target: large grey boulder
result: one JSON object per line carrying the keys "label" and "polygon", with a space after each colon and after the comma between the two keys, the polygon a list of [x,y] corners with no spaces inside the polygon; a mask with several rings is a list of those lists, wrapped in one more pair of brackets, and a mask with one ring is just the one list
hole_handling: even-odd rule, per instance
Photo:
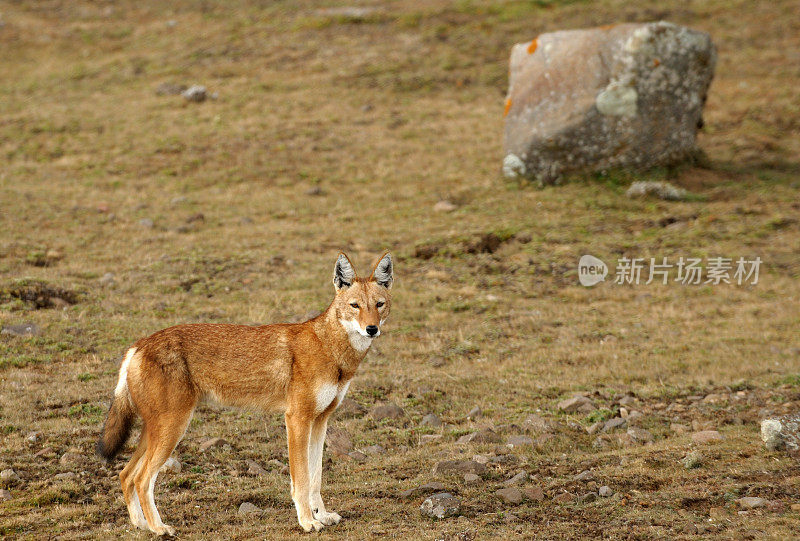
{"label": "large grey boulder", "polygon": [[515,45],[511,53],[509,90],[506,103],[503,174],[508,178],[526,177],[544,184],[556,182],[565,173],[602,170],[613,167],[644,168],[678,162],[696,153],[696,132],[702,124],[701,114],[716,63],[716,50],[708,34],[665,22],[611,25],[592,29],[561,31],[543,34],[531,42]]}
{"label": "large grey boulder", "polygon": [[777,418],[763,420],[761,424],[761,434],[762,440],[768,450],[777,450],[784,449],[795,455],[800,455],[800,413],[796,413]]}

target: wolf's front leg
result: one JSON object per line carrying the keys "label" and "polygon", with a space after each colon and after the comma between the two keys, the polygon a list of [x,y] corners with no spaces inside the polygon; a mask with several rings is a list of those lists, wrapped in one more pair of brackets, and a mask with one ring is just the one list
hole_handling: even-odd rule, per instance
{"label": "wolf's front leg", "polygon": [[301,414],[294,412],[287,412],[285,416],[287,434],[291,481],[291,495],[295,505],[299,523],[305,532],[321,530],[324,526],[322,522],[314,518],[310,505],[310,481],[308,463],[308,454],[311,429],[311,420]]}
{"label": "wolf's front leg", "polygon": [[342,518],[336,512],[327,512],[320,493],[321,489],[323,450],[327,427],[327,423],[328,415],[323,415],[314,420],[312,427],[309,448],[309,466],[311,481],[310,505],[313,513],[314,518],[326,525],[331,525],[338,524]]}

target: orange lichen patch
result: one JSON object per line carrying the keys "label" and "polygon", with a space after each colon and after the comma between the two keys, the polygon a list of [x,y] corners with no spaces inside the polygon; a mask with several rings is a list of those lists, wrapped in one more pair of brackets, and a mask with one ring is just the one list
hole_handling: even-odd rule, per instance
{"label": "orange lichen patch", "polygon": [[505,102],[503,117],[507,116],[512,104],[512,100],[508,97]]}
{"label": "orange lichen patch", "polygon": [[654,68],[659,66],[660,64],[660,60],[658,58],[654,58],[656,59],[653,59],[653,66]]}
{"label": "orange lichen patch", "polygon": [[538,46],[538,38],[533,40],[532,40],[527,49],[528,54],[533,54],[536,50]]}
{"label": "orange lichen patch", "polygon": [[616,24],[607,24],[609,25],[604,25],[599,27],[599,29],[604,30],[608,30],[612,29],[618,25]]}

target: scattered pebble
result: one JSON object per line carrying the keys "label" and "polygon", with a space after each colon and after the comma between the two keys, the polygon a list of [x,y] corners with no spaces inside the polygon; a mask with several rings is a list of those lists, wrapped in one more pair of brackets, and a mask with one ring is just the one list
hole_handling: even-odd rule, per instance
{"label": "scattered pebble", "polygon": [[477,475],[472,473],[468,473],[464,475],[464,481],[468,484],[476,484],[480,481],[481,477]]}
{"label": "scattered pebble", "polygon": [[699,451],[690,451],[685,457],[682,462],[686,469],[694,469],[699,467],[703,465],[704,458],[703,454]]}
{"label": "scattered pebble", "polygon": [[525,471],[521,471],[516,474],[510,478],[503,482],[504,485],[509,486],[519,485],[523,483],[528,479],[528,475]]}
{"label": "scattered pebble", "polygon": [[579,412],[584,413],[590,413],[597,409],[594,405],[591,400],[583,396],[577,396],[563,400],[557,404],[558,409],[567,413]]}
{"label": "scattered pebble", "polygon": [[484,465],[489,463],[490,459],[489,457],[484,455],[477,454],[472,457],[473,461]]}
{"label": "scattered pebble", "polygon": [[679,423],[670,423],[670,430],[677,435],[681,435],[687,433],[691,428],[687,425]]}
{"label": "scattered pebble", "polygon": [[538,486],[533,487],[527,487],[523,489],[525,496],[529,499],[535,501],[542,501],[544,498],[544,493],[542,488]]}
{"label": "scattered pebble", "polygon": [[261,509],[255,505],[249,502],[243,502],[239,507],[237,513],[240,515],[247,515],[257,513],[261,513]]}
{"label": "scattered pebble", "polygon": [[589,470],[585,470],[581,472],[574,476],[574,480],[583,482],[593,480],[594,476],[593,472]]}
{"label": "scattered pebble", "polygon": [[83,455],[76,451],[70,450],[65,453],[60,457],[59,462],[62,465],[71,465],[80,464],[83,459]]}
{"label": "scattered pebble", "polygon": [[21,479],[17,473],[13,469],[9,468],[1,471],[0,474],[0,482],[4,486],[9,486],[14,485],[21,481]]}
{"label": "scattered pebble", "polygon": [[589,492],[582,495],[577,500],[581,503],[590,503],[596,501],[598,497],[598,494],[594,492]]}
{"label": "scattered pebble", "polygon": [[115,281],[115,277],[114,273],[110,272],[107,272],[99,279],[99,283],[104,286],[108,286],[113,285]]}
{"label": "scattered pebble", "polygon": [[346,430],[336,427],[332,427],[328,429],[325,445],[333,454],[340,456],[346,456],[351,452],[353,447],[351,438]]}
{"label": "scattered pebble", "polygon": [[386,449],[380,445],[376,444],[377,445],[372,445],[364,448],[363,451],[366,455],[380,455],[386,453]]}
{"label": "scattered pebble", "polygon": [[551,426],[543,417],[533,414],[526,418],[523,422],[523,427],[527,432],[540,433],[545,433],[551,431]]}
{"label": "scattered pebble", "polygon": [[357,462],[362,463],[366,461],[367,457],[364,453],[361,452],[356,450],[357,451],[352,451],[346,455],[349,457]]}
{"label": "scattered pebble", "polygon": [[182,468],[180,461],[173,457],[169,457],[166,461],[162,466],[159,471],[174,474],[180,473]]}
{"label": "scattered pebble", "polygon": [[467,413],[466,418],[469,420],[474,420],[478,418],[483,417],[483,413],[480,407],[476,406],[473,408]]}
{"label": "scattered pebble", "polygon": [[30,443],[37,443],[42,440],[42,432],[33,431],[29,432],[26,436],[26,440]]}
{"label": "scattered pebble", "polygon": [[565,503],[570,502],[575,500],[575,496],[568,492],[562,492],[553,497],[553,502],[558,503]]}
{"label": "scattered pebble", "polygon": [[401,498],[409,498],[431,493],[444,491],[446,488],[444,484],[437,482],[430,482],[432,483],[427,483],[414,488],[405,490],[399,493]]}
{"label": "scattered pebble", "polygon": [[399,419],[405,416],[405,411],[393,402],[387,402],[382,404],[377,405],[370,410],[370,416],[376,421],[380,421],[386,419]]}
{"label": "scattered pebble", "polygon": [[600,497],[604,497],[605,498],[610,497],[614,495],[614,491],[608,486],[603,486],[599,489],[598,493]]}
{"label": "scattered pebble", "polygon": [[589,435],[593,435],[603,428],[606,424],[604,422],[598,421],[586,428],[586,430]]}
{"label": "scattered pebble", "polygon": [[206,87],[201,85],[192,85],[181,93],[185,100],[191,102],[197,102],[197,103],[205,101],[209,96]]}
{"label": "scattered pebble", "polygon": [[205,441],[201,444],[199,448],[202,453],[212,448],[217,447],[221,447],[227,444],[227,443],[224,439],[219,437],[214,437],[216,438],[211,438]]}
{"label": "scattered pebble", "polygon": [[607,432],[612,431],[616,429],[623,429],[627,427],[627,420],[621,417],[617,417],[608,420],[603,427],[603,432]]}
{"label": "scattered pebble", "polygon": [[78,475],[74,472],[67,472],[63,473],[55,474],[54,479],[58,481],[74,481],[78,479]]}
{"label": "scattered pebble", "polygon": [[255,476],[260,477],[258,476],[263,476],[267,475],[267,471],[259,464],[255,461],[249,458],[246,462],[248,466],[248,472],[247,470],[248,475]]}
{"label": "scattered pebble", "polygon": [[512,504],[517,504],[521,503],[524,497],[523,492],[519,488],[515,487],[508,487],[496,491],[495,494],[503,500],[504,502]]}
{"label": "scattered pebble", "polygon": [[150,229],[154,227],[154,221],[148,218],[144,218],[139,220],[139,225],[144,228]]}
{"label": "scattered pebble", "polygon": [[40,330],[39,326],[33,323],[23,323],[25,324],[3,326],[2,330],[0,334],[22,337],[29,336],[36,336],[40,334]]}
{"label": "scattered pebble", "polygon": [[441,492],[428,497],[423,502],[420,507],[421,514],[434,518],[441,519],[451,516],[459,515],[460,509],[460,500],[451,494],[446,492]]}
{"label": "scattered pebble", "polygon": [[671,201],[683,201],[689,196],[686,190],[676,187],[670,183],[661,181],[635,181],[629,188],[626,193],[628,197],[632,198],[648,196],[655,196],[661,199]]}
{"label": "scattered pebble", "polygon": [[439,416],[433,413],[429,413],[422,418],[420,424],[423,426],[430,426],[436,428],[441,427],[443,423]]}
{"label": "scattered pebble", "polygon": [[697,444],[706,444],[721,441],[725,438],[716,430],[703,430],[692,434],[692,441]]}
{"label": "scattered pebble", "polygon": [[438,434],[428,434],[426,435],[421,435],[420,438],[420,444],[428,444],[436,442],[442,439],[442,435]]}
{"label": "scattered pebble", "polygon": [[752,509],[766,506],[768,502],[766,499],[758,497],[744,497],[736,500],[740,507],[744,509]]}
{"label": "scattered pebble", "polygon": [[509,437],[506,441],[506,446],[511,449],[520,447],[529,446],[533,445],[533,440],[529,436],[523,435],[516,435]]}
{"label": "scattered pebble", "polygon": [[457,441],[458,444],[477,443],[500,443],[500,436],[491,429],[487,427],[472,433],[461,436]]}
{"label": "scattered pebble", "polygon": [[456,205],[451,202],[446,200],[443,200],[438,202],[434,205],[433,210],[437,212],[451,212],[457,209],[457,205]]}
{"label": "scattered pebble", "polygon": [[433,470],[433,474],[460,473],[467,473],[482,474],[486,469],[486,465],[470,460],[465,461],[455,460],[450,460],[437,463]]}
{"label": "scattered pebble", "polygon": [[653,435],[647,430],[639,428],[629,428],[627,431],[627,435],[634,441],[642,444],[649,443],[654,441]]}

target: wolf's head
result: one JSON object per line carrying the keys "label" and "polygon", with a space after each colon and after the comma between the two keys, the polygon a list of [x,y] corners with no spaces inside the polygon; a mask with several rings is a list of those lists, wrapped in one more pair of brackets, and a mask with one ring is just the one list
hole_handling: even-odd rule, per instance
{"label": "wolf's head", "polygon": [[390,253],[384,254],[374,268],[368,279],[358,277],[352,264],[344,253],[339,253],[334,269],[333,281],[336,291],[336,296],[332,305],[338,320],[347,332],[354,348],[360,351],[366,350],[374,338],[380,335],[381,326],[388,316],[391,308],[391,296],[390,291],[393,281],[393,263]]}

